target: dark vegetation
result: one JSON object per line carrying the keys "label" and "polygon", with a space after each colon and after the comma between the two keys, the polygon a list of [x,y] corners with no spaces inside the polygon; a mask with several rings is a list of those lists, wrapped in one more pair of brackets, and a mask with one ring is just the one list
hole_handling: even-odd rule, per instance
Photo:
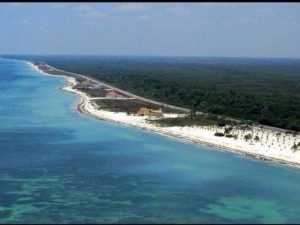
{"label": "dark vegetation", "polygon": [[219,137],[223,137],[224,135],[224,133],[218,132],[217,131],[214,135]]}
{"label": "dark vegetation", "polygon": [[299,151],[300,149],[300,142],[296,143],[298,144],[294,143],[292,147],[293,152]]}
{"label": "dark vegetation", "polygon": [[249,132],[248,135],[247,133],[244,137],[244,139],[247,141],[251,140],[252,136]]}
{"label": "dark vegetation", "polygon": [[45,62],[57,68],[91,76],[142,96],[179,106],[185,107],[195,110],[228,116],[233,118],[250,120],[266,125],[300,131],[300,59],[232,58],[182,58],[160,57],[115,57],[77,56],[19,56],[19,58]]}
{"label": "dark vegetation", "polygon": [[226,134],[225,137],[229,138],[233,138],[237,139],[237,135],[230,134]]}
{"label": "dark vegetation", "polygon": [[106,99],[103,99],[99,100],[95,100],[96,104],[99,105],[100,108],[104,109],[108,109],[115,112],[119,112],[136,113],[141,108],[139,107],[144,107],[153,109],[157,109],[162,108],[163,112],[168,113],[180,113],[177,111],[169,108],[163,107],[161,107],[154,104],[149,103],[134,99],[125,100],[115,99],[117,100]]}
{"label": "dark vegetation", "polygon": [[75,88],[81,91],[83,91],[89,95],[91,97],[105,97],[106,95],[106,91],[104,89],[90,90],[92,89],[82,88],[76,88],[76,85]]}

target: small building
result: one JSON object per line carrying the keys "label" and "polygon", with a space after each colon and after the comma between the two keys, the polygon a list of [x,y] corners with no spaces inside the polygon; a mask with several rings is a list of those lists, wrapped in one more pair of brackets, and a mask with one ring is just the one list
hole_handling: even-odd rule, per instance
{"label": "small building", "polygon": [[79,82],[76,86],[75,84],[75,88],[83,89],[88,90],[98,90],[102,89],[102,85],[101,84],[97,84],[92,82],[88,80],[86,80]]}
{"label": "small building", "polygon": [[161,108],[157,110],[147,108],[141,107],[137,113],[137,115],[142,116],[155,116],[159,117],[163,116],[163,113]]}
{"label": "small building", "polygon": [[125,96],[113,90],[111,90],[107,92],[106,95],[107,98],[124,98]]}
{"label": "small building", "polygon": [[78,83],[76,83],[78,84],[74,86],[75,88],[84,89],[90,89],[92,84],[90,81],[86,80],[82,81]]}
{"label": "small building", "polygon": [[102,85],[100,84],[94,84],[90,86],[90,89],[93,90],[97,90],[102,89]]}
{"label": "small building", "polygon": [[92,82],[88,80],[85,80],[80,84],[85,85],[87,86],[92,84]]}

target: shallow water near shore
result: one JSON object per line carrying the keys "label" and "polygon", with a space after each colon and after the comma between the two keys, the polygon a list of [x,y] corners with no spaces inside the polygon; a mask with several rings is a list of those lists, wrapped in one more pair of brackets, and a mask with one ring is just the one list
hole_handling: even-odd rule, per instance
{"label": "shallow water near shore", "polygon": [[65,79],[58,77],[44,76],[35,71],[26,63],[22,61],[0,59],[0,223],[40,222],[45,223],[224,223],[300,223],[300,169],[258,160],[204,146],[184,142],[138,129],[91,118],[76,111],[76,106],[79,97],[59,89],[65,84]]}

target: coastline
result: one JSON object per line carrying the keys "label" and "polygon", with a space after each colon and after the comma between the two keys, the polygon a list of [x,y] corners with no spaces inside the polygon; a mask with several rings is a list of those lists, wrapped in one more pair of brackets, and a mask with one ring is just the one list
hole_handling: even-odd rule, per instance
{"label": "coastline", "polygon": [[[205,134],[202,138],[201,135],[195,136],[188,132],[187,131],[195,132],[196,129],[200,130],[200,128],[190,128],[189,130],[181,128],[160,127],[146,122],[145,119],[135,116],[128,116],[124,113],[118,113],[102,110],[97,110],[90,98],[86,93],[73,89],[73,86],[76,85],[76,79],[72,77],[61,75],[54,75],[46,73],[30,62],[26,61],[33,69],[46,76],[57,76],[62,77],[66,80],[67,84],[63,87],[61,89],[75,94],[81,97],[76,107],[79,112],[81,113],[95,118],[112,122],[153,132],[161,135],[201,145],[213,147],[217,148],[217,150],[235,153],[253,158],[287,165],[295,167],[300,167],[300,152],[293,153],[292,155],[277,155],[273,152],[257,150],[251,146],[247,147],[244,143],[240,143],[240,147],[236,144],[235,146],[229,141],[221,143],[221,137],[211,138],[205,138]],[[296,156],[298,157],[291,157]]]}

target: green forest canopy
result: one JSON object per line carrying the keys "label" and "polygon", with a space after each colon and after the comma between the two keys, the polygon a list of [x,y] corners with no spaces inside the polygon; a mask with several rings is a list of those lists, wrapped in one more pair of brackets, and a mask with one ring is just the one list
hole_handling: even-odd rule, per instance
{"label": "green forest canopy", "polygon": [[18,58],[45,62],[57,68],[90,76],[145,97],[200,111],[223,115],[234,118],[254,121],[262,124],[300,131],[300,59],[278,59],[256,58],[211,58],[189,57],[162,57],[88,56],[18,56]]}

